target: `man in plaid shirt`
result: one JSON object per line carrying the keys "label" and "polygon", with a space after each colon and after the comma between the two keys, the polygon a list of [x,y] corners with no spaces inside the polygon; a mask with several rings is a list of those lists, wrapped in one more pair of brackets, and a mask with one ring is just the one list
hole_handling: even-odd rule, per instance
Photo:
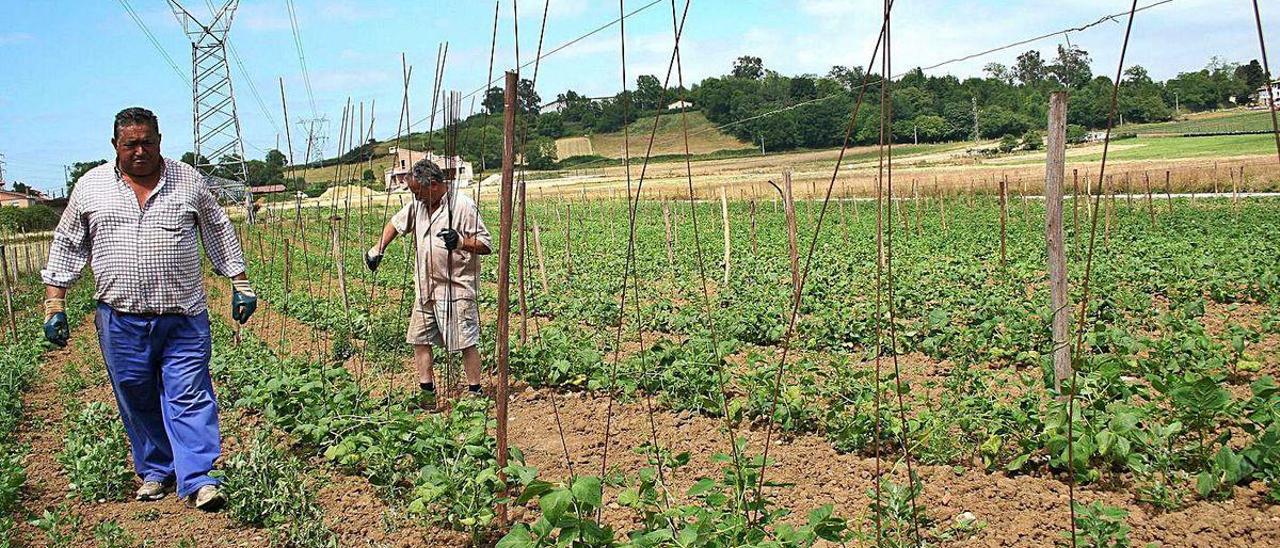
{"label": "man in plaid shirt", "polygon": [[50,342],[64,347],[70,335],[64,304],[66,291],[88,264],[94,274],[98,304],[95,319],[101,350],[131,445],[135,469],[143,482],[137,493],[138,500],[159,500],[173,489],[190,506],[214,512],[226,502],[210,472],[221,448],[216,401],[208,366],[212,349],[197,234],[217,273],[231,277],[233,318],[243,324],[256,309],[256,297],[246,277],[244,260],[234,227],[211,193],[201,174],[191,166],[161,157],[157,117],[145,108],[128,108],[115,115],[112,143],[117,160],[93,169],[79,179],[55,232],[43,278],[46,288],[44,333]]}

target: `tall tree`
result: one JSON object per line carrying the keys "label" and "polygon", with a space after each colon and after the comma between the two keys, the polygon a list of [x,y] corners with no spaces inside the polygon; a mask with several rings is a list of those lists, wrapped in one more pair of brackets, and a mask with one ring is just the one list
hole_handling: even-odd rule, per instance
{"label": "tall tree", "polygon": [[1048,67],[1048,71],[1059,84],[1069,89],[1080,89],[1090,81],[1093,77],[1090,65],[1091,59],[1086,51],[1074,45],[1066,47],[1058,45],[1058,54],[1053,64]]}
{"label": "tall tree", "polygon": [[636,89],[634,96],[635,103],[634,108],[642,110],[654,110],[659,108],[663,99],[664,91],[661,83],[655,75],[641,75],[637,78]]}
{"label": "tall tree", "polygon": [[76,162],[72,164],[67,185],[67,190],[68,196],[73,190],[75,185],[79,178],[93,168],[108,163],[104,158],[96,161]]}
{"label": "tall tree", "polygon": [[1010,68],[1003,64],[995,62],[991,62],[984,66],[983,70],[991,78],[998,80],[1007,84],[1012,84],[1015,78],[1015,74]]}
{"label": "tall tree", "polygon": [[1047,73],[1047,67],[1041,56],[1040,52],[1036,50],[1030,50],[1018,56],[1016,63],[1012,71],[1015,78],[1024,85],[1033,86],[1043,82]]}
{"label": "tall tree", "polygon": [[764,77],[764,71],[762,58],[753,56],[741,56],[735,61],[731,75],[735,77],[756,80]]}

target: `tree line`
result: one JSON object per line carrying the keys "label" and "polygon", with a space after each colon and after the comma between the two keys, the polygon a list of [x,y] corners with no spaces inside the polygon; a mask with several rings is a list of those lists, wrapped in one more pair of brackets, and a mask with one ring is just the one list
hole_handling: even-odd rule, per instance
{"label": "tree line", "polygon": [[[1039,147],[1050,92],[1070,90],[1069,137],[1080,141],[1088,130],[1107,127],[1113,83],[1110,77],[1094,73],[1088,52],[1076,46],[1058,46],[1054,57],[1047,59],[1036,49],[1020,54],[1012,65],[988,63],[981,77],[932,76],[917,67],[896,78],[886,94],[882,91],[883,76],[874,72],[868,77],[861,67],[833,66],[825,75],[805,74],[790,77],[768,69],[760,57],[740,56],[726,75],[706,78],[687,88],[664,86],[656,75],[639,75],[634,87],[605,97],[593,97],[568,89],[545,103],[528,78],[517,84],[518,144],[523,143],[525,164],[534,169],[550,169],[584,159],[557,159],[554,139],[618,131],[637,120],[655,115],[682,97],[726,133],[771,151],[842,146],[856,99],[861,93],[865,100],[849,135],[852,146],[879,142],[882,95],[891,117],[888,125],[896,142],[930,143],[1000,138],[1000,149]],[[1182,73],[1163,82],[1154,80],[1143,66],[1133,65],[1123,72],[1117,98],[1117,124],[1167,121],[1182,113],[1203,111],[1249,103],[1255,90],[1266,83],[1260,62],[1232,63],[1215,57],[1202,69]],[[501,164],[503,89],[493,86],[484,93],[480,112],[458,121],[455,148],[480,174]],[[246,161],[250,185],[285,183],[291,190],[322,191],[284,178],[285,156],[274,149],[262,160]],[[399,137],[395,145],[417,150],[444,150],[444,128]],[[375,155],[378,142],[371,140],[336,157],[312,163],[311,168],[366,161]],[[362,182],[374,187],[380,178],[364,172]],[[193,154],[187,152],[182,161],[194,164]]]}

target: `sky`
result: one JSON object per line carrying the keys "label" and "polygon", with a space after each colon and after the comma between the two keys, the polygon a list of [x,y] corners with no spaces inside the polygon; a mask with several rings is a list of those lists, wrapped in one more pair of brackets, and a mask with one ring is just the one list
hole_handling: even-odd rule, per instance
{"label": "sky", "polygon": [[[409,108],[415,131],[426,129],[438,45],[449,42],[443,88],[469,94],[484,87],[489,73],[494,3],[488,0],[293,0],[306,72],[302,70],[286,0],[242,0],[228,38],[241,63],[232,62],[231,73],[247,157],[261,159],[270,148],[288,149],[278,79],[284,79],[294,154],[301,161],[305,133],[300,119],[329,118],[327,156],[334,152],[340,116],[348,99],[364,106],[378,138],[394,137],[401,100],[401,52],[413,68]],[[111,118],[122,108],[143,105],[159,115],[165,156],[177,157],[192,148],[191,44],[164,0],[0,0],[0,149],[5,178],[48,190],[64,187],[64,164],[110,157]],[[691,3],[680,42],[684,84],[727,73],[739,55],[761,56],[766,68],[785,74],[824,74],[834,65],[866,65],[880,22],[882,0],[696,0]],[[1131,3],[1121,0],[900,0],[895,4],[892,48],[894,71],[933,64],[1087,23],[1128,10]],[[1126,65],[1140,64],[1159,80],[1204,67],[1213,56],[1245,63],[1260,53],[1250,0],[1173,0],[1137,14]],[[525,1],[501,0],[493,72],[495,81],[516,63],[516,25],[522,64],[535,58],[544,5],[549,5],[543,47],[545,53],[619,18],[619,2],[596,0]],[[538,68],[537,90],[545,103],[568,88],[590,96],[615,94],[623,85],[622,29],[615,24],[543,58]],[[673,46],[673,10],[670,0],[623,0],[625,19],[626,79],[630,88],[641,73],[665,78]],[[1067,39],[1092,55],[1095,74],[1115,74],[1126,20],[1122,17],[1082,31],[1061,35],[927,71],[935,75],[978,76],[988,62],[1012,64],[1019,53],[1038,48],[1048,60]],[[1263,1],[1263,25],[1273,66],[1280,64],[1280,6]],[[180,1],[199,17],[209,18],[208,0]],[[156,45],[130,16],[126,6],[135,11]],[[462,109],[471,112],[471,98],[464,98]],[[1140,7],[1160,1],[1139,0]],[[532,78],[532,65],[521,76]]]}

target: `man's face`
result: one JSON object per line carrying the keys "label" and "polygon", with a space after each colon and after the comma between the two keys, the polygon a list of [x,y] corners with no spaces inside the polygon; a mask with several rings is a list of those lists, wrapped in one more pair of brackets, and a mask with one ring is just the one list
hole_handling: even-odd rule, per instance
{"label": "man's face", "polygon": [[441,181],[437,182],[429,179],[425,181],[421,181],[410,175],[408,182],[409,189],[416,198],[429,204],[436,204],[447,193],[449,186],[447,182]]}
{"label": "man's face", "polygon": [[162,162],[160,148],[161,137],[154,127],[144,124],[123,126],[119,128],[116,136],[111,140],[117,155],[117,164],[123,172],[132,177],[147,177],[155,174],[160,168]]}

